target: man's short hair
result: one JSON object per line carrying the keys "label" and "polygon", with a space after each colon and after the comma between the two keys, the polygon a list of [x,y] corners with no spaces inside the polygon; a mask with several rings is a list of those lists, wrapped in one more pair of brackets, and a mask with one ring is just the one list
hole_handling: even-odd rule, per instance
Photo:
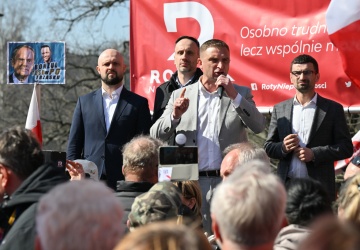
{"label": "man's short hair", "polygon": [[44,155],[41,149],[41,146],[37,140],[34,136],[31,131],[24,129],[19,126],[15,126],[8,129],[4,131],[0,134],[0,163],[14,172],[15,175],[21,179],[24,180],[37,170],[40,166],[44,164]]}
{"label": "man's short hair", "polygon": [[201,53],[209,48],[226,48],[230,53],[230,49],[229,47],[224,41],[217,39],[212,39],[203,43],[200,48],[200,53]]}
{"label": "man's short hair", "polygon": [[286,216],[289,224],[295,224],[303,226],[307,226],[311,223],[318,217],[322,215],[327,213],[331,214],[332,210],[331,205],[331,201],[328,194],[324,188],[321,183],[313,179],[305,178],[293,178],[287,185],[287,193],[286,212]]}
{"label": "man's short hair", "polygon": [[[218,226],[222,238],[241,245],[252,246],[261,245],[273,241],[280,229],[284,217],[286,197],[285,189],[279,178],[273,174],[266,171],[268,167],[265,163],[258,161],[264,165],[260,168],[255,165],[253,167],[237,168],[229,177],[216,188],[214,196],[211,203],[211,212]],[[251,162],[246,164],[253,164]]]}
{"label": "man's short hair", "polygon": [[21,44],[23,45],[19,45],[16,47],[15,48],[12,52],[11,57],[12,62],[16,61],[15,60],[15,58],[19,50],[24,47],[31,50],[33,53],[34,59],[35,57],[35,53],[34,49],[30,46],[26,44]]}
{"label": "man's short hair", "polygon": [[318,63],[315,58],[314,58],[311,56],[306,54],[302,54],[294,58],[292,62],[291,61],[290,70],[291,73],[293,64],[303,64],[312,63],[314,67],[315,71],[315,73],[317,73],[319,72],[319,68]]}
{"label": "man's short hair", "polygon": [[175,41],[175,45],[180,41],[184,39],[186,39],[190,40],[194,42],[199,49],[200,45],[199,42],[196,38],[189,36],[182,36],[180,37]]}
{"label": "man's short hair", "polygon": [[159,150],[160,145],[161,146],[165,144],[161,140],[147,136],[142,135],[134,138],[129,142],[124,145],[122,150],[123,158],[124,173],[130,172],[137,173],[143,172],[148,173],[152,173],[157,175],[157,171]]}
{"label": "man's short hair", "polygon": [[51,50],[51,49],[49,45],[45,44],[41,46],[41,50],[43,48],[49,48],[50,52]]}
{"label": "man's short hair", "polygon": [[231,151],[235,149],[238,151],[239,156],[237,165],[241,165],[252,160],[261,160],[270,164],[270,160],[266,153],[266,151],[262,148],[258,147],[253,144],[249,142],[241,142],[243,143],[238,143],[230,145],[224,149],[224,153],[223,151],[224,156]]}
{"label": "man's short hair", "polygon": [[41,245],[43,250],[82,249],[113,249],[123,236],[124,230],[121,220],[123,216],[123,210],[119,201],[114,195],[112,191],[101,182],[97,182],[90,180],[83,180],[79,181],[73,181],[57,186],[41,198],[38,205],[36,219],[36,228]]}

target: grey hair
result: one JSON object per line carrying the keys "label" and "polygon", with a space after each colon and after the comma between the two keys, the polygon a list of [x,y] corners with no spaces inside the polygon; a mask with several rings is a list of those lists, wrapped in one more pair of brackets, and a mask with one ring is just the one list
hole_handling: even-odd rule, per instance
{"label": "grey hair", "polygon": [[114,195],[112,191],[102,183],[89,180],[83,180],[79,181],[74,181],[59,185],[41,198],[38,205],[36,219],[36,228],[42,249],[45,250],[60,250],[65,249],[69,250],[84,249],[90,250],[105,249],[113,249],[124,234],[124,229],[121,220],[123,216],[123,210],[119,201]]}
{"label": "grey hair", "polygon": [[233,167],[234,169],[250,161],[255,160],[260,160],[267,164],[268,164],[270,170],[270,160],[266,153],[266,151],[262,148],[258,147],[253,144],[249,142],[241,142],[243,143],[238,143],[228,146],[223,152],[224,157],[225,155],[234,150],[236,150],[238,154],[238,158],[237,162],[235,162]]}
{"label": "grey hair", "polygon": [[122,150],[124,171],[131,171],[135,172],[149,168],[153,168],[157,171],[159,147],[165,144],[160,140],[149,136],[141,135],[132,139],[131,141],[124,145]]}
{"label": "grey hair", "polygon": [[237,169],[231,175],[216,188],[214,196],[211,203],[211,211],[213,218],[217,224],[222,238],[238,244],[249,246],[258,246],[273,241],[279,231],[285,215],[286,191],[280,179],[275,175],[269,172],[267,164],[261,161],[252,161]]}

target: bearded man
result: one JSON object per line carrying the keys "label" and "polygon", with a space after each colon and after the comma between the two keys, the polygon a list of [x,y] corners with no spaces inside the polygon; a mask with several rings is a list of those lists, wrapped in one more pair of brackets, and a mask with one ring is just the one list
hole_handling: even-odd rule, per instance
{"label": "bearded man", "polygon": [[126,68],[123,57],[120,52],[114,49],[107,49],[101,53],[98,59],[98,64],[96,68],[101,78],[101,88],[79,98],[73,116],[70,132],[67,153],[68,160],[85,159],[94,162],[98,168],[99,178],[107,183],[108,186],[115,190],[117,181],[125,179],[122,173],[122,160],[121,148],[135,136],[141,134],[149,134],[149,130],[151,126],[151,117],[147,99],[127,90],[123,84],[123,78]]}

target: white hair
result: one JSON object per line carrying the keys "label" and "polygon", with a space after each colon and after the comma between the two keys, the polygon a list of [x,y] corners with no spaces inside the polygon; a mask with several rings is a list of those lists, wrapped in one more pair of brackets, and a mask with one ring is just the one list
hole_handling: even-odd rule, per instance
{"label": "white hair", "polygon": [[42,250],[74,250],[79,249],[96,250],[100,249],[109,250],[113,249],[123,236],[124,230],[121,220],[123,216],[123,210],[119,201],[111,190],[102,183],[89,180],[80,180],[82,181],[69,182],[59,185],[41,198],[38,205],[36,219],[36,227]]}
{"label": "white hair", "polygon": [[267,243],[273,241],[280,229],[285,214],[286,192],[284,187],[280,179],[269,171],[269,167],[264,161],[251,161],[244,165],[245,167],[238,168],[223,182],[216,188],[214,196],[211,203],[211,212],[218,226],[222,238],[238,244],[249,246],[255,246]]}

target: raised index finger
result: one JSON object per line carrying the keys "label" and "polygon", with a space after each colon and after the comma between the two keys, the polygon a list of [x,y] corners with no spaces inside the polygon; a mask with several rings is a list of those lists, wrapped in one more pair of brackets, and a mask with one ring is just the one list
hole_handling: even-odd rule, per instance
{"label": "raised index finger", "polygon": [[180,95],[180,98],[184,98],[186,90],[186,88],[183,88],[183,89]]}

